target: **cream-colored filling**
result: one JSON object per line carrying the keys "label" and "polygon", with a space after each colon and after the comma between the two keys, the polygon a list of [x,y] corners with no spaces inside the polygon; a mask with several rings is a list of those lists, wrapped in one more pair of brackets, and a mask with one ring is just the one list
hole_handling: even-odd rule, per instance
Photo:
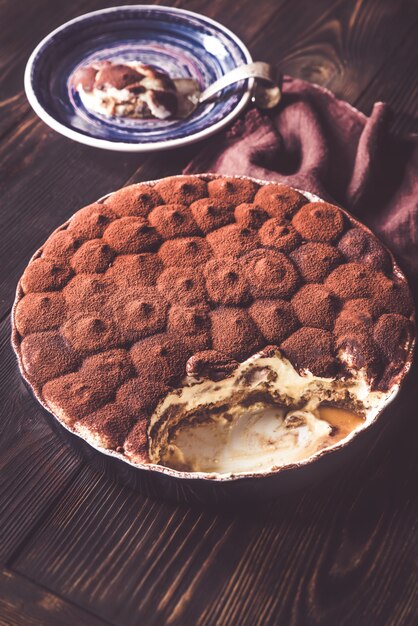
{"label": "cream-colored filling", "polygon": [[363,372],[358,372],[346,379],[320,378],[307,371],[300,375],[278,350],[274,356],[268,357],[258,354],[241,364],[232,375],[221,381],[186,379],[183,386],[167,395],[152,416],[149,431],[149,450],[151,462],[161,464],[182,471],[204,472],[220,474],[236,474],[266,471],[305,460],[347,438],[367,424],[387,401],[387,394],[371,391]]}
{"label": "cream-colored filling", "polygon": [[[91,91],[86,91],[80,82],[76,87],[84,106],[89,110],[110,117],[121,117],[144,118],[154,117],[160,119],[166,119],[171,116],[171,112],[164,107],[160,102],[157,103],[151,96],[151,90],[162,91],[167,91],[161,88],[161,82],[158,78],[148,77],[143,77],[140,82],[145,91],[141,93],[136,94],[127,89],[117,89],[112,86],[108,86],[104,89],[99,89],[95,88]],[[125,64],[142,73],[143,69],[142,64],[134,62],[125,62]]]}
{"label": "cream-colored filling", "polygon": [[85,91],[80,83],[78,87],[79,93],[85,107],[89,110],[111,117],[121,117],[144,118],[155,117],[161,119],[167,119],[172,113],[161,105],[156,105],[154,101],[151,99],[149,91],[138,94],[134,94],[127,89],[123,89],[119,90],[113,87],[109,87],[104,90],[94,89],[90,92]]}
{"label": "cream-colored filling", "polygon": [[[95,88],[91,91],[85,91],[81,83],[75,85],[83,103],[87,110],[98,113],[107,117],[154,118],[165,120],[172,116],[172,112],[165,107],[158,96],[158,92],[168,92],[159,78],[151,76],[145,76],[140,81],[141,86],[146,90],[141,93],[134,93],[127,89],[120,89],[110,86],[103,90]],[[200,86],[193,78],[172,78],[177,100],[177,108],[176,117],[181,119],[186,117],[192,113],[198,104],[200,93]],[[124,61],[124,63],[137,70],[142,74],[146,71],[141,63]]]}
{"label": "cream-colored filling", "polygon": [[299,410],[287,411],[281,407],[268,407],[259,402],[244,410],[238,406],[227,412],[236,418],[231,420],[221,415],[215,420],[180,427],[168,445],[164,458],[165,464],[174,469],[205,472],[232,473],[259,471],[294,463],[311,456],[319,450],[330,446],[343,439],[355,429],[363,425],[364,419],[340,407],[319,408],[311,411]]}

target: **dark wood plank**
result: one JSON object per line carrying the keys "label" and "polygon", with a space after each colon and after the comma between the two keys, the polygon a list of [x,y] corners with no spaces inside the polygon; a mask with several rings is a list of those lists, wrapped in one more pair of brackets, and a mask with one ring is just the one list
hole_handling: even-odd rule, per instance
{"label": "dark wood plank", "polygon": [[19,575],[5,568],[0,568],[0,625],[5,626],[68,626],[76,624],[78,626],[105,626],[109,623],[86,612]]}
{"label": "dark wood plank", "polygon": [[[223,546],[231,536],[234,519],[150,500],[108,482],[87,468],[68,491],[54,515],[57,532],[52,534],[49,525],[38,532],[35,548],[26,550],[13,566],[33,577],[33,566],[37,568],[36,580],[45,582],[50,589],[59,588],[61,593],[84,607],[87,598],[90,609],[100,615],[105,615],[116,623],[129,625],[144,621],[149,625],[166,623],[178,591],[194,590],[200,595],[204,574],[222,553]],[[89,552],[88,558],[77,550],[61,552],[64,526],[70,527],[74,542]],[[52,570],[56,579],[56,588],[51,582]],[[118,599],[114,595],[114,584],[118,586]],[[44,543],[47,535],[51,553]],[[39,548],[43,554],[40,560]],[[91,568],[86,565],[91,560]],[[92,576],[92,568],[97,574]]]}
{"label": "dark wood plank", "polygon": [[176,3],[177,6],[187,9],[196,11],[218,21],[238,35],[252,52],[253,48],[253,42],[272,20],[276,20],[287,6],[292,3],[292,0],[263,0],[260,2],[254,2],[254,0],[241,0],[238,2],[230,2],[223,0],[213,0],[202,6],[198,1],[194,2],[186,1]]}
{"label": "dark wood plank", "polygon": [[[24,94],[22,81],[24,66],[32,50],[42,37],[61,23],[77,14],[83,4],[82,2],[72,2],[60,7],[60,3],[51,4],[48,0],[40,0],[35,3],[26,3],[24,11],[19,3],[9,2],[3,3],[1,10],[2,24],[7,24],[7,28],[2,28],[0,32],[1,67],[0,78],[0,138],[4,136],[8,131],[22,121],[31,109]],[[22,37],[23,32],[26,36]]]}
{"label": "dark wood plank", "polygon": [[252,44],[252,51],[255,57],[265,57],[268,61],[278,62],[284,72],[327,87],[353,104],[379,70],[391,61],[393,52],[409,31],[412,38],[411,28],[417,24],[418,16],[414,0],[402,0],[395,3],[390,0],[368,1],[336,0],[332,2],[299,3],[294,2],[284,7],[259,34]]}
{"label": "dark wood plank", "polygon": [[73,450],[58,439],[45,420],[45,412],[27,389],[19,375],[16,359],[10,345],[10,327],[9,320],[4,320],[0,325],[0,351],[3,356],[0,366],[0,562],[4,562],[14,554],[17,547],[21,545],[27,535],[38,523],[71,481],[81,466],[81,460]]}
{"label": "dark wood plank", "polygon": [[411,25],[406,37],[398,46],[391,57],[390,61],[383,66],[357,100],[354,105],[369,113],[373,102],[381,100],[390,104],[393,111],[392,131],[401,135],[410,132],[418,132],[418,116],[417,112],[418,92],[418,50],[415,39],[416,25]]}

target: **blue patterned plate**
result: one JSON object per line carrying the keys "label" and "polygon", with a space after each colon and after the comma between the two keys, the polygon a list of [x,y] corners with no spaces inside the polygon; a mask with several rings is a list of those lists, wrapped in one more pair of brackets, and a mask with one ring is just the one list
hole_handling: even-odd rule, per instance
{"label": "blue patterned plate", "polygon": [[193,77],[203,89],[229,71],[252,60],[249,52],[242,42],[230,31],[211,19],[189,11],[167,7],[147,5],[117,7],[96,11],[71,20],[48,35],[34,50],[28,62],[25,73],[25,88],[30,104],[41,119],[53,129],[69,138],[91,146],[114,150],[137,152],[166,149],[195,142],[215,133],[238,115],[250,100],[250,80],[226,89],[218,101],[199,107],[187,120],[147,120],[120,118],[109,118],[87,111],[71,84],[71,77],[78,67],[99,60],[124,61],[135,60],[158,67],[174,78]]}

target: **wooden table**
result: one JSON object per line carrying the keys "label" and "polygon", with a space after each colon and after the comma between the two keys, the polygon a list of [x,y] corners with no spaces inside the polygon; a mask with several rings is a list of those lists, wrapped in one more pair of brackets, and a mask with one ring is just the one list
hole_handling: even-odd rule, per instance
{"label": "wooden table", "polygon": [[[0,281],[1,356],[0,373],[0,623],[14,626],[33,625],[219,625],[322,624],[360,626],[413,624],[414,616],[414,548],[417,420],[416,407],[394,411],[390,436],[380,435],[364,459],[314,488],[287,496],[263,507],[250,506],[247,512],[206,511],[149,499],[121,485],[105,471],[97,471],[51,429],[45,413],[23,384],[10,343],[10,311],[16,283],[33,251],[43,243],[50,231],[67,219],[76,209],[127,183],[178,173],[198,148],[179,149],[175,154],[142,156],[103,152],[68,141],[45,126],[30,109],[22,89],[23,68],[31,50],[51,29],[84,12],[115,4],[114,0],[43,0],[31,1],[1,0],[0,155],[1,214]],[[245,41],[256,59],[279,62],[285,72],[325,85],[368,114],[375,100],[384,99],[395,109],[394,132],[411,131],[417,96],[416,3],[412,0],[196,0],[173,2],[164,2],[204,13],[233,29]]]}

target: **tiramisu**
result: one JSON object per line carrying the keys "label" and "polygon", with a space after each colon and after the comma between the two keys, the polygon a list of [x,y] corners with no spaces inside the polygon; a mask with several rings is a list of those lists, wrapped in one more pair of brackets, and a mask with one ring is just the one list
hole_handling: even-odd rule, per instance
{"label": "tiramisu", "polygon": [[106,117],[151,118],[165,119],[175,116],[177,112],[178,101],[176,85],[166,73],[149,65],[130,61],[119,63],[107,61],[99,61],[78,68],[74,73],[71,80],[73,86],[78,92],[83,103],[87,110],[100,114]]}
{"label": "tiramisu", "polygon": [[[64,424],[93,445],[142,466],[166,466],[182,472],[200,472],[209,477],[261,473],[308,460],[348,439],[371,423],[398,388],[410,364],[414,336],[412,299],[405,279],[392,257],[375,236],[342,209],[282,184],[262,183],[247,178],[204,175],[175,177],[129,186],[83,209],[52,234],[30,262],[19,283],[13,319],[13,338],[22,371],[40,401]],[[128,77],[119,85],[133,84],[138,77]]]}

